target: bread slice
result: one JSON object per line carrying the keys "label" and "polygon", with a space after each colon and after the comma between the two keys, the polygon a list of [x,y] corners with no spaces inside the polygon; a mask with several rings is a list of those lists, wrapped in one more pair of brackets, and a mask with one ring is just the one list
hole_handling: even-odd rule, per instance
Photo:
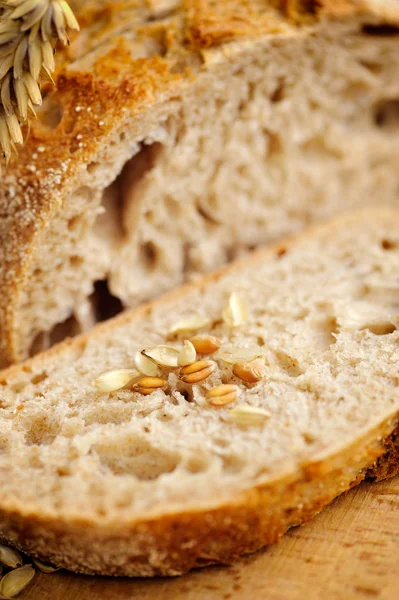
{"label": "bread slice", "polygon": [[49,89],[37,122],[32,124],[27,144],[5,173],[0,188],[0,361],[4,365],[24,358],[68,333],[89,328],[101,316],[95,308],[98,304],[132,306],[222,264],[261,243],[274,240],[348,208],[378,203],[396,204],[398,195],[399,123],[399,9],[397,1],[351,0],[309,2],[253,0],[184,0],[146,0],[125,3],[105,1],[75,3],[82,31],[65,54],[58,54],[57,92]]}
{"label": "bread slice", "polygon": [[[228,563],[237,556],[276,541],[287,529],[308,519],[332,499],[367,476],[386,477],[398,471],[399,293],[399,215],[396,211],[360,212],[285,243],[258,252],[226,269],[119,317],[24,363],[0,374],[0,537],[32,555],[78,572],[120,575],[174,575],[208,563]],[[186,332],[168,342],[176,322],[194,315],[211,320],[199,333],[218,337],[222,345],[216,353],[201,358],[211,361],[216,370],[196,384],[185,383],[176,368],[162,371],[168,386],[145,396],[136,385],[110,393],[100,392],[92,382],[102,374],[133,367],[137,350],[164,344],[180,347],[181,341],[195,334]],[[231,363],[231,352],[235,361],[257,357],[258,382],[245,383]],[[210,403],[209,391],[220,385],[237,385],[237,399],[221,407]],[[225,314],[233,292],[248,309]]]}

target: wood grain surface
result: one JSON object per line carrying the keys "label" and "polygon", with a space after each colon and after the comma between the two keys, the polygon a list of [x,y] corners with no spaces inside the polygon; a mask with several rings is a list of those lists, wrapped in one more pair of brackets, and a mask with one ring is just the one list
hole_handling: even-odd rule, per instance
{"label": "wood grain surface", "polygon": [[48,575],[40,574],[22,596],[24,600],[230,600],[374,600],[399,600],[399,477],[388,481],[375,484],[363,484],[335,501],[310,523],[290,531],[279,544],[244,559],[231,567],[216,567],[198,570],[180,578],[151,580],[98,578],[76,576],[63,572]]}

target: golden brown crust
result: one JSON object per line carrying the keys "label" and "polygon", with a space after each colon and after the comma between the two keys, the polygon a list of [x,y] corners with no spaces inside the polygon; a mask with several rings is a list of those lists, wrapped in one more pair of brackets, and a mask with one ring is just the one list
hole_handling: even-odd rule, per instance
{"label": "golden brown crust", "polygon": [[[279,0],[274,2],[263,0],[190,0],[162,2],[157,0],[101,1],[91,0],[85,3],[75,2],[74,7],[83,30],[68,50],[58,54],[57,90],[49,90],[44,105],[59,116],[59,122],[49,123],[45,110],[32,125],[25,145],[3,175],[0,196],[0,357],[3,365],[16,360],[14,311],[23,290],[24,280],[34,249],[46,227],[67,198],[76,175],[90,163],[101,147],[123,123],[124,115],[139,116],[156,104],[179,92],[182,83],[194,75],[189,68],[194,57],[204,49],[221,46],[232,41],[293,32],[297,28],[324,15],[332,17],[346,17],[366,11],[388,19],[399,20],[399,7],[378,8],[382,4],[373,0],[324,0],[320,2]],[[159,55],[134,59],[131,54],[132,49],[122,34],[131,29],[135,29],[135,44],[152,38],[159,41]],[[96,55],[96,60],[88,67],[83,65],[86,55]]]}
{"label": "golden brown crust", "polygon": [[[398,414],[394,411],[383,420],[374,424],[349,445],[333,449],[325,456],[316,457],[310,462],[299,464],[294,471],[282,473],[280,477],[247,490],[227,503],[203,508],[182,513],[172,513],[152,518],[110,521],[99,516],[89,521],[76,514],[67,518],[61,514],[46,515],[41,512],[39,505],[35,510],[9,504],[4,497],[0,499],[0,537],[32,555],[78,572],[134,576],[177,575],[195,567],[215,563],[229,563],[240,555],[252,552],[279,539],[289,527],[307,521],[335,497],[368,477],[380,479],[398,473],[399,437]],[[113,327],[152,311],[155,305],[183,295],[194,288],[204,287],[227,272],[258,260],[261,252],[266,259],[290,248],[297,239],[326,233],[353,220],[354,216],[348,215],[328,225],[316,227],[296,237],[269,247],[169,294],[134,311],[129,311],[98,327],[93,332],[65,342],[19,366],[11,367],[1,374],[7,382],[22,369],[45,364],[49,359],[70,352],[72,356],[101,332],[112,331]],[[373,222],[397,223],[397,211],[385,210],[357,212],[359,224],[368,214]]]}
{"label": "golden brown crust", "polygon": [[[358,484],[367,476],[379,476],[384,463],[384,454],[392,439],[397,441],[397,416],[379,425],[349,446],[323,460],[303,465],[298,471],[284,476],[279,480],[247,490],[229,504],[209,509],[166,515],[156,519],[103,525],[78,519],[66,521],[58,516],[52,518],[36,513],[24,514],[5,507],[0,507],[1,538],[30,554],[77,572],[123,576],[177,575],[199,566],[218,563],[229,564],[241,555],[253,552],[266,545],[274,543],[292,526],[302,524],[311,518],[336,496]],[[398,466],[390,475],[398,473]]]}

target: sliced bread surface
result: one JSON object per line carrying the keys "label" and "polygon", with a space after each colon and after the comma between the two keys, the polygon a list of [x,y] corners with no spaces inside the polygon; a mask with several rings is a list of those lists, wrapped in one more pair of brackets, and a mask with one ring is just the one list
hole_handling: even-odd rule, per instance
{"label": "sliced bread surface", "polygon": [[0,360],[2,366],[24,359],[67,333],[88,329],[102,314],[96,308],[101,293],[127,307],[156,296],[201,273],[211,271],[254,246],[294,233],[315,220],[325,219],[350,208],[378,203],[397,204],[399,143],[399,7],[398,2],[331,0],[296,2],[257,0],[169,0],[141,0],[125,2],[90,0],[73,4],[82,29],[65,54],[58,53],[57,88],[48,92],[24,146],[3,173],[0,189]]}
{"label": "sliced bread surface", "polygon": [[[395,430],[398,422],[399,344],[399,212],[383,210],[357,213],[282,244],[259,251],[230,267],[117,318],[1,374],[0,379],[0,531],[2,539],[39,558],[80,572],[131,575],[180,574],[191,568],[215,562],[229,563],[236,556],[276,541],[288,528],[309,518],[333,498],[368,475],[385,477],[397,471]],[[105,373],[134,367],[136,351],[165,344],[177,348],[193,336],[212,335],[221,342],[218,351],[197,358],[212,361],[213,371],[197,383],[190,383],[177,368],[163,368],[164,387],[146,395],[144,383],[105,394],[92,382]],[[259,378],[253,383],[246,383],[232,362],[252,359],[255,354]],[[211,390],[220,385],[234,385],[238,396],[227,405],[215,405]],[[173,333],[176,323],[193,316],[204,318],[201,330]]]}

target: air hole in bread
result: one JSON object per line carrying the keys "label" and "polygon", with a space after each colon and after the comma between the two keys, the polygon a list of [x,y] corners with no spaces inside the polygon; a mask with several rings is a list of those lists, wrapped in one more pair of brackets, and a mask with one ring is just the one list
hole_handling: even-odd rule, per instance
{"label": "air hole in bread", "polygon": [[[196,204],[196,209],[198,213],[202,218],[204,222],[212,225],[219,224],[219,222],[212,213],[208,205],[208,208],[205,203],[200,198]],[[216,200],[214,196],[210,195],[207,202],[211,207],[216,204]]]}
{"label": "air hole in bread", "polygon": [[47,334],[48,338],[48,348],[62,341],[67,337],[73,337],[81,332],[81,327],[78,321],[72,313],[64,322],[58,324]]}
{"label": "air hole in bread", "polygon": [[280,135],[274,132],[266,131],[266,133],[268,140],[268,157],[269,159],[276,155],[282,154],[283,147],[282,140]]}
{"label": "air hole in bread", "polygon": [[287,248],[284,246],[282,246],[277,250],[276,255],[277,258],[281,258],[287,254]]}
{"label": "air hole in bread", "polygon": [[374,75],[379,75],[382,73],[383,69],[383,64],[379,62],[374,61],[370,60],[362,59],[360,61],[359,59],[359,64],[366,69],[371,73]]}
{"label": "air hole in bread", "polygon": [[395,325],[389,322],[387,322],[381,321],[383,322],[378,322],[370,324],[369,324],[361,329],[366,329],[370,331],[372,333],[376,335],[388,335],[393,333],[396,329]]}
{"label": "air hole in bread", "polygon": [[110,470],[114,475],[132,475],[142,480],[153,480],[162,475],[174,471],[180,462],[180,456],[176,453],[158,449],[145,439],[129,434],[124,435],[119,433],[118,437],[103,441],[102,443],[94,445],[92,448],[97,454],[103,466]]}
{"label": "air hole in bread", "polygon": [[43,411],[35,415],[24,414],[24,410],[21,413],[21,419],[23,419],[23,427],[27,430],[25,434],[25,441],[28,446],[33,445],[48,445],[52,443],[59,433],[60,429],[60,422],[59,418],[53,412],[50,416]]}
{"label": "air hole in bread", "polygon": [[62,341],[67,337],[73,337],[82,331],[81,325],[72,313],[67,319],[53,327],[50,331],[38,333],[34,338],[29,350],[29,356],[33,356],[48,349],[53,345]]}
{"label": "air hole in bread", "polygon": [[130,192],[138,182],[144,179],[147,172],[154,168],[158,159],[165,147],[159,142],[154,142],[146,144],[142,143],[138,152],[125,164],[121,173],[118,178],[121,186],[122,192]]}
{"label": "air hole in bread", "polygon": [[394,25],[388,24],[365,24],[362,28],[362,32],[367,35],[374,36],[379,36],[384,37],[395,36],[399,35],[399,27]]}
{"label": "air hole in bread", "polygon": [[160,249],[151,241],[149,241],[141,244],[139,253],[140,261],[145,269],[152,270],[156,268],[158,262]]}
{"label": "air hole in bread", "polygon": [[64,114],[64,109],[63,107],[54,95],[48,94],[44,99],[41,106],[35,109],[38,117],[38,122],[45,127],[49,129],[53,130],[57,129],[63,118]]}
{"label": "air hole in bread", "polygon": [[336,344],[336,337],[339,332],[339,328],[336,317],[327,315],[326,317],[316,321],[309,321],[309,332],[312,335],[314,347],[323,352],[330,349],[331,345]]}
{"label": "air hole in bread", "polygon": [[44,371],[43,372],[35,374],[32,378],[31,376],[31,383],[35,385],[36,385],[44,381],[48,378],[48,374]]}
{"label": "air hole in bread", "polygon": [[291,377],[298,377],[303,374],[303,372],[299,364],[298,360],[284,351],[280,350],[275,354],[279,367]]}
{"label": "air hole in bread", "polygon": [[81,216],[77,216],[70,218],[67,224],[68,230],[72,232],[78,230],[80,226],[83,222],[83,220]]}
{"label": "air hole in bread", "polygon": [[156,416],[158,420],[164,422],[170,421],[174,418],[173,417],[172,415],[162,411],[159,411]]}
{"label": "air hole in bread", "polygon": [[374,117],[376,125],[382,129],[386,131],[398,133],[399,129],[399,98],[394,98],[392,99],[388,99],[379,103],[374,110]]}
{"label": "air hole in bread", "polygon": [[280,79],[279,83],[273,92],[270,98],[271,102],[274,103],[278,103],[282,101],[285,97],[285,84],[284,80]]}
{"label": "air hole in bread", "polygon": [[223,468],[224,472],[232,474],[240,472],[243,468],[245,464],[245,458],[240,456],[236,454],[229,454],[222,457],[223,464]]}
{"label": "air hole in bread", "polygon": [[100,322],[104,321],[117,315],[123,310],[123,306],[120,300],[110,292],[107,280],[96,281],[94,285],[94,291],[90,298],[90,302],[92,303],[96,320]]}
{"label": "air hole in bread", "polygon": [[120,402],[115,403],[111,403],[106,406],[102,406],[101,410],[99,410],[97,405],[87,409],[84,416],[85,425],[88,426],[95,424],[105,424],[109,423],[120,424],[130,420],[132,412],[131,409],[131,405],[127,404],[121,407]]}
{"label": "air hole in bread", "polygon": [[82,264],[84,261],[83,257],[75,255],[73,256],[71,256],[69,260],[70,264],[73,268],[79,268]]}
{"label": "air hole in bread", "polygon": [[28,381],[24,380],[18,380],[20,381],[16,381],[11,384],[10,383],[10,388],[14,393],[18,394],[22,392],[26,387],[28,383]]}
{"label": "air hole in bread", "polygon": [[[195,566],[199,567],[203,567],[211,564],[215,560],[211,558],[213,557],[205,558],[200,557],[195,560]],[[229,597],[230,599],[230,595],[224,597],[228,600]],[[220,563],[220,560],[216,561]]]}
{"label": "air hole in bread", "polygon": [[184,465],[187,471],[193,474],[204,472],[208,469],[210,465],[208,460],[202,456],[196,456],[190,458]]}
{"label": "air hole in bread", "polygon": [[387,239],[383,239],[381,242],[381,246],[384,250],[388,251],[396,249],[398,246],[399,245],[395,242],[391,240]]}
{"label": "air hole in bread", "polygon": [[92,162],[87,166],[87,170],[91,175],[96,173],[96,172],[100,167],[99,163],[97,162]]}

